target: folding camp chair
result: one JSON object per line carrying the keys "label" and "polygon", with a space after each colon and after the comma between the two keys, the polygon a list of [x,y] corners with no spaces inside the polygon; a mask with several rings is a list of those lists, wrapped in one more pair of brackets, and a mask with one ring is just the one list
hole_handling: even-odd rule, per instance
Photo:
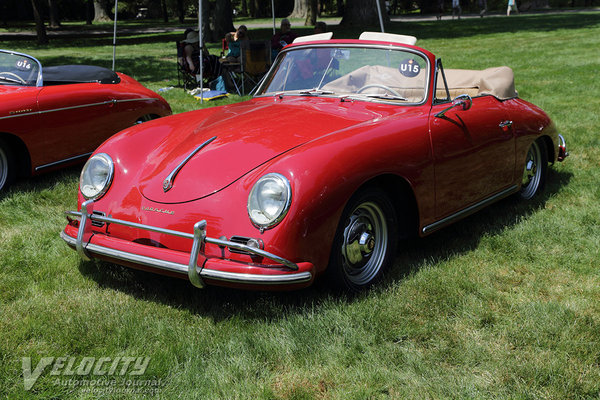
{"label": "folding camp chair", "polygon": [[[184,89],[189,90],[200,86],[199,78],[198,76],[199,70],[198,66],[195,66],[195,70],[190,70],[184,59],[184,50],[185,43],[177,42],[177,62],[178,84],[180,87],[182,80]],[[209,82],[217,78],[221,73],[221,67],[217,56],[209,54],[205,48],[204,50],[202,59],[203,65],[203,82],[208,88]],[[196,53],[192,55],[192,59],[197,60],[200,55]]]}
{"label": "folding camp chair", "polygon": [[184,59],[184,50],[185,43],[176,42],[177,54],[177,64],[178,86],[181,86],[181,82],[183,81],[183,88],[186,90],[190,90],[198,86],[199,84],[193,71],[190,71]]}
{"label": "folding camp chair", "polygon": [[250,87],[249,93],[252,93],[262,78],[269,69],[271,61],[271,47],[269,41],[246,41],[241,47],[241,60],[240,58],[242,81],[242,93],[246,94],[246,86]]}

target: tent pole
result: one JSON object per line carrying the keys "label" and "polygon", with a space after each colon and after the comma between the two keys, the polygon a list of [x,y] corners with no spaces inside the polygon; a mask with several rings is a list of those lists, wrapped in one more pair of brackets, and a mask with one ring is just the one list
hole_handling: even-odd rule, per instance
{"label": "tent pole", "polygon": [[200,97],[201,105],[203,102],[203,52],[202,17],[202,0],[198,0],[198,5],[199,13],[198,18],[199,40],[200,55],[199,53],[199,62],[200,84],[201,93],[200,91]]}
{"label": "tent pole", "polygon": [[384,33],[384,26],[381,9],[380,0],[375,0],[377,5],[378,14],[381,30],[382,33]]}
{"label": "tent pole", "polygon": [[114,24],[113,43],[113,51],[112,68],[113,72],[115,69],[116,47],[116,40],[117,26],[118,6],[118,0],[115,0]]}
{"label": "tent pole", "polygon": [[276,31],[275,13],[274,6],[274,0],[271,0],[272,10],[273,28],[273,35],[275,35]]}

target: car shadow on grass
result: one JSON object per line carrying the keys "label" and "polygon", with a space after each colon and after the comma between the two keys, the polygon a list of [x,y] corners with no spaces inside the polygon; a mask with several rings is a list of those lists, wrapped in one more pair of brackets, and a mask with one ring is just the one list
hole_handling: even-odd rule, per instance
{"label": "car shadow on grass", "polygon": [[85,276],[97,282],[99,287],[117,290],[147,301],[165,304],[175,308],[184,308],[196,314],[211,318],[216,321],[234,317],[252,321],[273,321],[294,314],[300,314],[317,309],[325,305],[350,303],[362,298],[375,295],[420,269],[424,260],[433,264],[468,252],[476,249],[482,237],[499,234],[515,225],[544,206],[548,199],[560,191],[561,187],[566,186],[572,177],[571,172],[559,172],[549,169],[547,190],[543,194],[528,202],[512,196],[426,238],[415,238],[401,244],[395,265],[382,282],[370,290],[358,295],[351,295],[333,290],[322,280],[317,279],[314,285],[305,289],[283,292],[252,291],[210,286],[204,289],[195,288],[186,280],[170,277],[133,269],[98,260],[88,262],[80,261],[79,270]]}
{"label": "car shadow on grass", "polygon": [[[5,190],[0,193],[0,201],[14,196],[27,195],[38,195],[47,190],[52,190],[58,185],[77,182],[83,163],[81,163],[58,170],[43,174],[31,177],[22,177],[18,178]],[[72,199],[76,200],[76,196]]]}

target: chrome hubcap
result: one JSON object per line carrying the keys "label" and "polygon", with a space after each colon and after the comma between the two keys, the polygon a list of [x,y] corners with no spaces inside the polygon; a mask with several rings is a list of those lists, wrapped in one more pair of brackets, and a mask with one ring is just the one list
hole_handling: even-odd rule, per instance
{"label": "chrome hubcap", "polygon": [[7,179],[8,173],[8,161],[7,157],[2,148],[0,148],[0,190],[5,184]]}
{"label": "chrome hubcap", "polygon": [[525,198],[531,198],[536,192],[541,180],[541,171],[538,166],[540,162],[541,158],[540,148],[536,142],[534,142],[528,151],[523,173],[522,182],[522,188],[521,195]]}
{"label": "chrome hubcap", "polygon": [[381,268],[383,263],[387,247],[387,228],[384,215],[379,206],[371,202],[367,202],[358,206],[350,216],[347,221],[344,231],[342,248],[343,264],[344,273],[351,282],[357,285],[363,285],[368,283],[374,278]]}

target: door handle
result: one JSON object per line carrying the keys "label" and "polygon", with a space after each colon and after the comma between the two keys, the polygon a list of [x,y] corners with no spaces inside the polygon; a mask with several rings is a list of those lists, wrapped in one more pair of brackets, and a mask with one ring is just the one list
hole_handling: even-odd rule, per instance
{"label": "door handle", "polygon": [[500,123],[499,126],[504,132],[508,131],[511,126],[512,128],[513,121],[507,120]]}

